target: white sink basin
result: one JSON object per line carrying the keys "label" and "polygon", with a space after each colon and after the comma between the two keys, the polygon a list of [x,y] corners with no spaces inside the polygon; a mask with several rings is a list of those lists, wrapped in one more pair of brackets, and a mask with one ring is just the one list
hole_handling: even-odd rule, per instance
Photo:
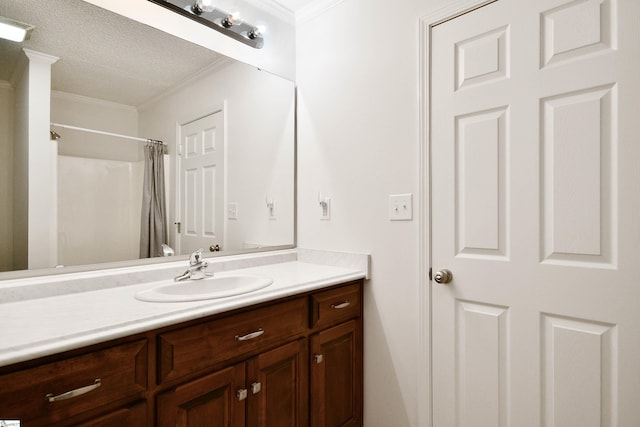
{"label": "white sink basin", "polygon": [[151,302],[177,302],[194,301],[229,297],[244,294],[265,288],[273,283],[272,279],[267,277],[254,275],[242,274],[221,274],[206,278],[199,280],[187,280],[179,282],[169,281],[163,282],[158,286],[148,290],[141,291],[135,294],[135,298],[139,300]]}

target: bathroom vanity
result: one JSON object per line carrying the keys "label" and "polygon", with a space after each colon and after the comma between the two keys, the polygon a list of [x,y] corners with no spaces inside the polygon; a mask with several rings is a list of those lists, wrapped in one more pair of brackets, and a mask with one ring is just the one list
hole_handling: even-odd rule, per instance
{"label": "bathroom vanity", "polygon": [[[111,329],[120,329],[116,338],[31,359],[22,355],[23,360],[0,367],[0,419],[21,419],[24,426],[173,426],[177,425],[256,426],[362,426],[362,291],[364,274],[334,274],[345,269],[295,262],[260,268],[267,272],[281,271],[283,279],[276,277],[271,287],[258,291],[250,297],[226,298],[217,302],[153,303],[131,300],[125,310],[137,305],[142,312],[127,320],[132,326],[125,326],[121,318]],[[101,291],[96,293],[130,292],[150,285],[139,285]],[[153,310],[158,310],[150,321],[136,323],[135,316],[150,317],[144,310]],[[307,277],[308,281],[300,286],[293,285],[299,275]],[[135,333],[125,333],[150,326],[154,321],[157,327]],[[73,302],[72,296],[59,296],[50,300],[68,299]],[[96,339],[86,332],[87,343]],[[110,298],[105,297],[108,311]],[[321,269],[325,277],[319,281]]]}

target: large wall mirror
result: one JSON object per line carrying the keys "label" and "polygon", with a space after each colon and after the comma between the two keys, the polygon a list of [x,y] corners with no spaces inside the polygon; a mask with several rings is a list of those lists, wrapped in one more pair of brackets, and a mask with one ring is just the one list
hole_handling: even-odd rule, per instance
{"label": "large wall mirror", "polygon": [[22,43],[0,40],[0,272],[0,279],[14,277],[16,271],[29,270],[18,275],[44,274],[88,268],[134,264],[140,260],[139,250],[145,143],[134,138],[160,140],[168,147],[163,159],[167,217],[168,245],[179,257],[200,247],[226,254],[274,249],[294,246],[295,114],[295,86],[292,82],[80,0],[2,0],[0,15],[36,26],[29,40]]}

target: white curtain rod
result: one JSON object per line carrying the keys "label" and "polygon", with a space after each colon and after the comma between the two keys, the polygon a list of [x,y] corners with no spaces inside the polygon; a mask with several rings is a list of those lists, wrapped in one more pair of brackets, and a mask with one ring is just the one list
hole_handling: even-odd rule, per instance
{"label": "white curtain rod", "polygon": [[69,129],[82,131],[90,133],[98,134],[122,138],[132,140],[144,142],[152,142],[159,143],[165,145],[164,142],[156,140],[136,137],[108,132],[91,129],[62,124],[54,123],[50,123],[51,126],[54,126]]}

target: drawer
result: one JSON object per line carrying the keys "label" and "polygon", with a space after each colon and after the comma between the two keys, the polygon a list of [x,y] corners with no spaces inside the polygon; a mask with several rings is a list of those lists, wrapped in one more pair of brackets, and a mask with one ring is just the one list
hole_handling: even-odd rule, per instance
{"label": "drawer", "polygon": [[361,312],[361,288],[359,283],[355,283],[350,285],[322,292],[316,293],[311,296],[311,308],[312,312],[311,323],[312,328],[321,329],[344,321],[359,316]]}
{"label": "drawer", "polygon": [[145,339],[135,342],[124,344],[0,376],[0,414],[6,419],[21,419],[24,425],[53,425],[83,412],[116,402],[125,403],[140,398],[147,388],[147,344]]}
{"label": "drawer", "polygon": [[308,305],[305,297],[214,320],[201,324],[158,335],[158,383],[201,370],[232,358],[257,352],[271,345],[278,344],[290,337],[306,333],[308,326]]}
{"label": "drawer", "polygon": [[82,423],[73,422],[69,426],[80,427],[143,427],[147,425],[147,408],[146,401],[140,401],[133,405],[115,410],[110,412],[105,415],[98,417]]}

